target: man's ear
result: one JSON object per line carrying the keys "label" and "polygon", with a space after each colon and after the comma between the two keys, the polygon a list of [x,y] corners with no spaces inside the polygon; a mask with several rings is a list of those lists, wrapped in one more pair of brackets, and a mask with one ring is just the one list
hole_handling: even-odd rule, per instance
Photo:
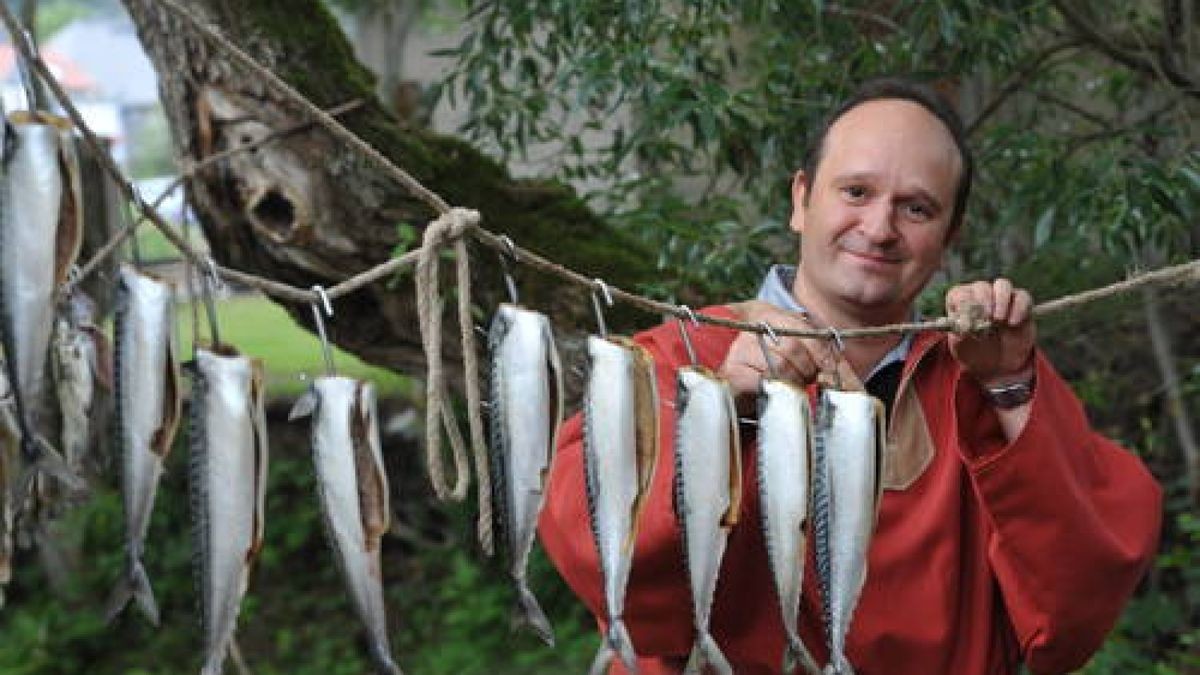
{"label": "man's ear", "polygon": [[945,240],[945,248],[950,248],[958,245],[962,237],[962,233],[965,228],[965,217],[964,220],[955,225],[947,234]]}
{"label": "man's ear", "polygon": [[804,228],[805,206],[808,195],[808,178],[802,168],[796,171],[793,177],[791,186],[792,212],[789,224],[791,230],[798,234],[802,233]]}

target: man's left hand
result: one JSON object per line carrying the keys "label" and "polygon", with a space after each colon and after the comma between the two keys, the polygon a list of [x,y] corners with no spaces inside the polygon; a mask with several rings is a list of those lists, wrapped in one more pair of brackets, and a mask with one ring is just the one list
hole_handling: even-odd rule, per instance
{"label": "man's left hand", "polygon": [[949,316],[960,316],[972,312],[972,307],[982,308],[982,316],[990,318],[993,327],[980,333],[949,335],[948,344],[952,355],[977,382],[986,387],[1027,381],[1034,375],[1032,358],[1036,335],[1032,314],[1033,300],[1027,290],[1015,288],[1005,277],[990,281],[980,281],[953,287],[946,295],[946,309]]}

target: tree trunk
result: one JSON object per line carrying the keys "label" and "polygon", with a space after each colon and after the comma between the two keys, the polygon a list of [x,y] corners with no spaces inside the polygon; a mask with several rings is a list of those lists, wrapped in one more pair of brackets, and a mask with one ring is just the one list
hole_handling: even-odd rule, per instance
{"label": "tree trunk", "polygon": [[1146,289],[1142,293],[1146,322],[1153,353],[1163,386],[1165,395],[1164,406],[1174,428],[1184,459],[1189,500],[1193,507],[1200,508],[1200,448],[1194,434],[1185,396],[1179,383],[1174,354],[1156,291],[1152,289]]}
{"label": "tree trunk", "polygon": [[[192,0],[188,8],[326,110],[355,99],[366,103],[340,121],[451,204],[480,210],[485,228],[510,235],[519,245],[544,252],[565,265],[630,290],[653,278],[653,260],[643,248],[593,214],[571,189],[558,184],[514,180],[505,169],[461,140],[398,124],[376,99],[372,77],[356,60],[337,23],[318,0]],[[251,152],[238,154],[187,182],[187,192],[216,259],[223,264],[300,287],[329,286],[390,258],[401,241],[398,226],[408,223],[420,232],[434,214],[370,163],[317,126]],[[242,69],[156,0],[123,0],[160,79],[160,91],[181,167],[305,121],[295,106]],[[372,363],[417,376],[425,369],[410,273],[394,284],[378,283],[338,300],[328,328],[332,342]],[[586,291],[530,272],[518,277],[523,303],[546,312],[560,328],[591,324]],[[475,301],[487,314],[503,297],[497,256],[475,245],[473,259]],[[648,318],[617,307],[609,320],[619,327]],[[450,367],[460,354],[453,326],[447,326],[445,351]],[[290,304],[287,308],[300,324],[312,328],[309,308]]]}

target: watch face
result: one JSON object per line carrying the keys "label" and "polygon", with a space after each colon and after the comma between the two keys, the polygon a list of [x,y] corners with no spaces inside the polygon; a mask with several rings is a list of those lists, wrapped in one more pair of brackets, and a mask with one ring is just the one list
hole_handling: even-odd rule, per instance
{"label": "watch face", "polygon": [[1033,393],[1032,383],[1017,383],[998,387],[984,389],[985,395],[994,406],[1001,409],[1010,409],[1021,406],[1031,400]]}

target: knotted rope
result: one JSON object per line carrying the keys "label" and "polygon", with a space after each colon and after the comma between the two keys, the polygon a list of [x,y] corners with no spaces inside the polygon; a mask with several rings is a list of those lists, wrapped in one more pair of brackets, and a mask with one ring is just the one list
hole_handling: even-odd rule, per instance
{"label": "knotted rope", "polygon": [[[478,362],[471,310],[470,283],[470,261],[465,233],[479,224],[480,216],[477,211],[455,208],[427,225],[416,266],[417,305],[423,346],[427,357],[426,404],[426,454],[431,483],[439,499],[460,501],[465,498],[469,483],[469,470],[466,449],[446,386],[441,350],[442,310],[440,291],[440,257],[442,245],[453,240],[456,260],[457,305],[463,356],[464,376],[471,450],[477,478],[478,517],[477,533],[481,546],[490,555],[493,550],[491,485],[487,449],[484,442]],[[449,440],[455,469],[453,486],[447,482],[441,443],[442,428]]]}

